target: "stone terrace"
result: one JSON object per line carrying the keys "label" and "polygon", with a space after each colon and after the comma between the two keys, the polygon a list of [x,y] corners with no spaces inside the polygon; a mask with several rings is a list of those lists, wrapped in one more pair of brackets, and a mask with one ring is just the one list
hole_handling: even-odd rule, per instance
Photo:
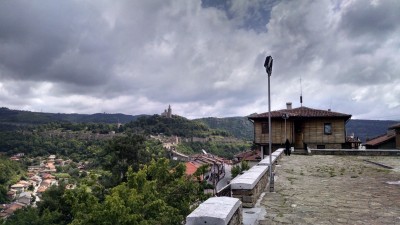
{"label": "stone terrace", "polygon": [[[400,224],[400,157],[354,156],[347,156],[315,155],[311,156],[294,155],[283,157],[275,170],[275,193],[267,192],[261,201],[261,206],[266,208],[265,218],[259,221],[259,225],[272,224]],[[391,170],[363,161],[366,160],[376,162],[396,168]]]}

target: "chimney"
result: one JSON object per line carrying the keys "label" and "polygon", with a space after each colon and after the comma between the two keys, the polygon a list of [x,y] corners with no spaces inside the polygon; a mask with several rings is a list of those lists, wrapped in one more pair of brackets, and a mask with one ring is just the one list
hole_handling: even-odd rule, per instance
{"label": "chimney", "polygon": [[292,103],[291,102],[288,102],[286,103],[287,109],[292,109]]}

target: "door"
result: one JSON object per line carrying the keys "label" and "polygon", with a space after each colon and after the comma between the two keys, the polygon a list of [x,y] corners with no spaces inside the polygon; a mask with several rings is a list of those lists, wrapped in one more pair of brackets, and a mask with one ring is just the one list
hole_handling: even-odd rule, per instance
{"label": "door", "polygon": [[295,122],[294,126],[295,136],[295,142],[294,147],[298,149],[302,149],[303,147],[303,123],[301,122]]}

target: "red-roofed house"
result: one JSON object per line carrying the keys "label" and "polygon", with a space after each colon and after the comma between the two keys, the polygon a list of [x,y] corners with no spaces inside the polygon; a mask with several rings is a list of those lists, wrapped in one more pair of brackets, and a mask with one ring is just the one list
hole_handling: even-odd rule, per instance
{"label": "red-roofed house", "polygon": [[389,127],[387,133],[368,140],[366,141],[365,145],[367,149],[396,149],[394,148],[400,149],[400,123]]}
{"label": "red-roofed house", "polygon": [[239,163],[239,162],[243,161],[247,161],[250,167],[251,167],[257,164],[261,159],[261,154],[260,150],[251,150],[243,152],[237,154],[234,156],[235,160],[235,162]]}
{"label": "red-roofed house", "polygon": [[[192,162],[187,162],[185,163],[186,167],[186,175],[190,176],[194,174],[201,165],[201,164],[196,163]],[[200,180],[203,180],[203,175],[201,175],[200,178]]]}
{"label": "red-roofed house", "polygon": [[[305,144],[310,148],[321,149],[327,148],[332,149],[341,149],[346,142],[345,125],[352,115],[330,111],[332,110],[321,110],[304,107],[292,108],[292,103],[287,103],[287,108],[285,109],[275,111],[271,111],[271,118],[272,140],[273,150],[283,146],[285,142],[285,129],[286,131],[286,136],[295,148],[304,148]],[[254,142],[260,146],[264,146],[264,149],[268,149],[269,137],[268,112],[260,114],[253,114],[247,118],[254,124]],[[286,127],[285,124],[284,114],[288,116],[286,120]]]}
{"label": "red-roofed house", "polygon": [[20,209],[24,207],[25,205],[21,203],[15,202],[13,203],[12,203],[5,208],[0,214],[0,218],[3,218],[4,219],[8,217],[14,213],[17,209]]}

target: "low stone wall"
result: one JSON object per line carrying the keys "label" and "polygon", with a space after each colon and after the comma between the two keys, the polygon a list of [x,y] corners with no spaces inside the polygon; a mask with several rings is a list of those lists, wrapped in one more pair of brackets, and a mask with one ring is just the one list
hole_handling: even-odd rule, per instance
{"label": "low stone wall", "polygon": [[202,225],[206,224],[215,225],[242,225],[242,208],[240,200],[236,198],[226,197],[212,197],[204,202],[189,215],[187,216],[186,221],[186,225]]}
{"label": "low stone wall", "polygon": [[247,171],[236,179],[236,177],[231,183],[232,197],[240,199],[242,201],[243,207],[249,208],[253,207],[261,194],[267,185],[269,175],[268,171],[268,167],[264,166],[254,166],[248,171]]}
{"label": "low stone wall", "polygon": [[[250,208],[254,207],[255,204],[261,194],[265,189],[269,181],[269,170],[270,160],[269,156],[267,156],[262,160],[255,166],[254,166],[243,174],[237,177],[231,181],[231,185],[232,197],[238,198],[242,201],[243,207]],[[283,150],[282,148],[277,150],[271,154],[272,169],[273,171],[277,162],[282,156],[284,148]]]}
{"label": "low stone wall", "polygon": [[400,150],[396,150],[376,149],[358,150],[354,149],[310,149],[312,155],[345,155],[366,156],[400,156]]}
{"label": "low stone wall", "polygon": [[[206,224],[219,225],[239,225],[243,224],[242,207],[250,208],[254,207],[261,194],[267,186],[269,179],[269,171],[270,159],[268,155],[256,165],[252,167],[241,175],[238,176],[230,182],[230,186],[232,197],[214,197],[210,198],[204,202],[189,215],[186,219],[186,225],[202,225]],[[279,159],[282,157],[284,149],[277,149],[271,156],[273,168]],[[229,186],[225,187],[229,191]]]}

